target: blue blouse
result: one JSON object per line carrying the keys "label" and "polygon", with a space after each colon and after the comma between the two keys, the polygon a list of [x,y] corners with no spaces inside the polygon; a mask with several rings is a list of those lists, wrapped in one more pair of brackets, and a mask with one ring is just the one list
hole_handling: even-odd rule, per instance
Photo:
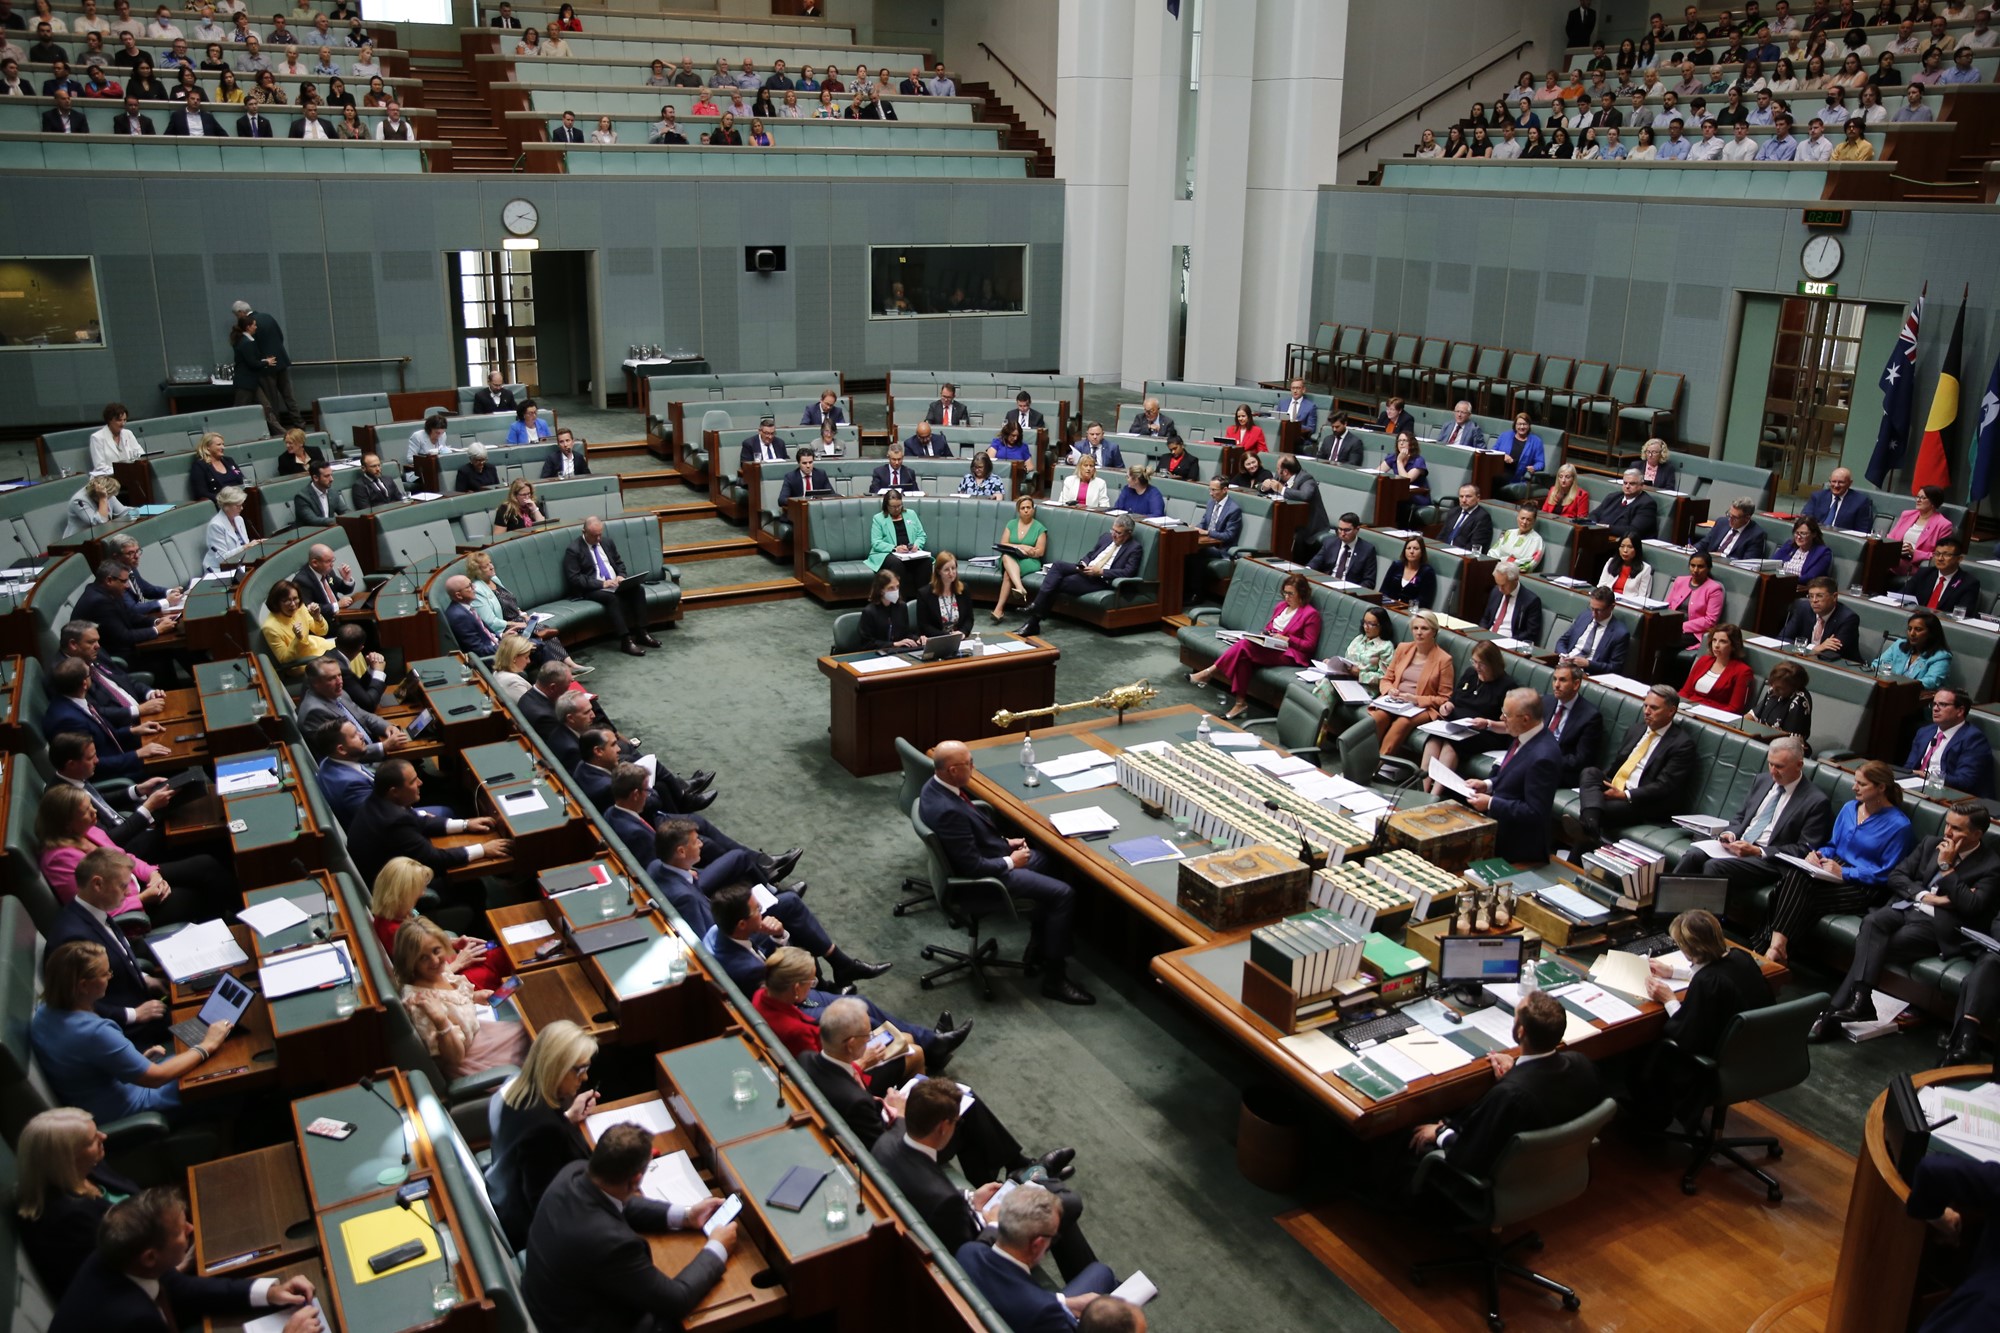
{"label": "blue blouse", "polygon": [[1406,583],[1404,579],[1405,569],[1400,558],[1390,564],[1383,578],[1380,591],[1386,600],[1408,602],[1421,609],[1429,609],[1436,590],[1436,573],[1428,563],[1420,567],[1413,582]]}
{"label": "blue blouse", "polygon": [[989,498],[1002,498],[1005,493],[1005,484],[999,476],[990,474],[982,479],[969,471],[960,481],[957,492],[961,495]]}
{"label": "blue blouse", "polygon": [[1890,870],[1907,852],[1914,836],[1911,821],[1901,810],[1890,807],[1874,815],[1864,824],[1857,823],[1858,802],[1849,801],[1837,814],[1831,844],[1817,848],[1820,855],[1837,861],[1842,865],[1844,883],[1871,885],[1884,883]]}
{"label": "blue blouse", "polygon": [[77,1107],[90,1113],[101,1124],[147,1111],[175,1111],[181,1105],[175,1085],[147,1089],[135,1080],[150,1067],[144,1055],[115,1023],[88,1010],[63,1010],[44,1004],[35,1009],[28,1028],[32,1050],[60,1104]]}
{"label": "blue blouse", "polygon": [[1948,649],[1939,649],[1919,657],[1912,657],[1906,640],[1889,640],[1869,668],[1878,671],[1885,667],[1897,675],[1916,679],[1925,689],[1934,689],[1944,684],[1950,671],[1952,656]]}
{"label": "blue blouse", "polygon": [[991,449],[996,459],[1012,461],[1030,461],[1033,456],[1032,448],[1025,439],[1013,446],[1006,445],[996,437],[991,443]]}
{"label": "blue blouse", "polygon": [[1165,513],[1164,494],[1155,487],[1149,486],[1143,494],[1134,491],[1129,484],[1121,489],[1111,508],[1121,509],[1136,517],[1163,517]]}
{"label": "blue blouse", "polygon": [[523,444],[549,438],[552,433],[547,421],[538,417],[535,423],[535,433],[531,437],[524,419],[519,419],[510,427],[506,440],[507,444]]}

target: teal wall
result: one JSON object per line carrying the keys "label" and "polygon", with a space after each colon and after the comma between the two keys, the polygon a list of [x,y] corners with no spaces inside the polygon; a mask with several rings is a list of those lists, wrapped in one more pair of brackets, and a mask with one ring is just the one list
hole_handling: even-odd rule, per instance
{"label": "teal wall", "polygon": [[[83,180],[20,178],[0,196],[0,222],[10,254],[96,255],[108,348],[0,353],[0,428],[96,420],[105,401],[120,398],[142,417],[165,409],[156,389],[170,365],[223,361],[230,302],[240,298],[279,317],[295,359],[411,355],[410,388],[458,383],[445,280],[447,251],[500,247],[502,204],[518,195],[538,204],[543,249],[597,252],[597,366],[586,377],[623,387],[619,362],[633,342],[695,347],[721,372],[834,366],[852,376],[878,377],[893,366],[1041,370],[1058,364],[1063,219],[1061,182],[657,181],[526,176],[423,176],[404,180],[270,179],[222,175]],[[1029,245],[1028,315],[869,323],[865,316],[868,245],[990,243]],[[394,388],[393,371],[298,372],[301,397]],[[744,245],[787,246],[788,272],[762,276],[743,272]],[[58,191],[74,206],[47,206]]]}

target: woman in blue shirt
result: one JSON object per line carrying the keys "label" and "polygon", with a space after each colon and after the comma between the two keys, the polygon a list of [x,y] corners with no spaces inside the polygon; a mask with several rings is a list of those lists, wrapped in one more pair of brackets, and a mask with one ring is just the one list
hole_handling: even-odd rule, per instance
{"label": "woman in blue shirt", "polygon": [[30,1046],[59,1103],[86,1110],[102,1124],[151,1110],[175,1116],[182,1111],[177,1080],[203,1065],[230,1035],[229,1023],[212,1023],[198,1046],[156,1063],[150,1056],[164,1053],[158,1046],[143,1054],[116,1023],[94,1011],[108,989],[112,971],[103,944],[74,940],[58,945],[45,959],[43,1003],[36,1008],[29,1025]]}
{"label": "woman in blue shirt", "polygon": [[1916,679],[1925,690],[1934,690],[1945,683],[1951,667],[1952,655],[1945,643],[1941,624],[1935,613],[1925,608],[1918,608],[1910,613],[1905,640],[1887,640],[1871,665],[1873,671]]}
{"label": "woman in blue shirt", "polygon": [[1809,852],[1805,859],[1828,877],[1823,879],[1796,868],[1788,869],[1771,897],[1767,945],[1759,949],[1780,965],[1788,960],[1788,942],[1823,916],[1864,911],[1880,901],[1891,869],[1908,851],[1915,837],[1911,821],[1901,808],[1904,794],[1889,763],[1873,759],[1860,766],[1853,778],[1854,799],[1837,813],[1831,843]]}
{"label": "woman in blue shirt", "polygon": [[1002,425],[998,436],[991,442],[988,452],[995,461],[1031,461],[1033,456],[1032,448],[1025,442],[1020,424],[1017,420],[1010,419]]}
{"label": "woman in blue shirt", "polygon": [[538,406],[534,399],[526,399],[516,407],[517,422],[509,428],[506,443],[511,445],[531,443],[549,438],[551,431],[547,422],[540,419]]}
{"label": "woman in blue shirt", "polygon": [[1141,465],[1134,465],[1128,469],[1127,481],[1114,502],[1112,509],[1121,509],[1136,517],[1163,517],[1165,513],[1165,499],[1163,493],[1151,486],[1152,468]]}

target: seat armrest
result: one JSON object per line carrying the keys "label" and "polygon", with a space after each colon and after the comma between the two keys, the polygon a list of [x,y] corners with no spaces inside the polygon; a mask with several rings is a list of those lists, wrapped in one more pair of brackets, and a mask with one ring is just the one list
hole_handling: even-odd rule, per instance
{"label": "seat armrest", "polygon": [[807,565],[817,565],[830,564],[832,560],[831,552],[823,548],[814,547],[809,549],[807,553]]}
{"label": "seat armrest", "polygon": [[155,1112],[142,1112],[97,1126],[107,1139],[107,1152],[117,1155],[163,1140],[171,1130],[165,1115]]}
{"label": "seat armrest", "polygon": [[1138,599],[1144,597],[1146,589],[1158,589],[1159,579],[1148,579],[1137,576],[1115,580],[1112,585],[1113,589],[1120,597]]}
{"label": "seat armrest", "polygon": [[1223,608],[1219,606],[1203,605],[1194,607],[1184,608],[1184,613],[1187,617],[1191,625],[1203,623],[1203,618],[1211,615],[1219,617]]}
{"label": "seat armrest", "polygon": [[482,1107],[492,1093],[519,1072],[516,1066],[504,1065],[483,1070],[451,1080],[446,1089],[446,1101],[454,1106],[476,1100]]}

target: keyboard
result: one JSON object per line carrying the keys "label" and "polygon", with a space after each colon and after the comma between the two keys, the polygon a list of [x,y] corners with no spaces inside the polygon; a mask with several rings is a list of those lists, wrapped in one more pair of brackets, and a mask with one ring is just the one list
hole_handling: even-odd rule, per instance
{"label": "keyboard", "polygon": [[170,1030],[173,1036],[177,1038],[186,1046],[191,1048],[199,1044],[205,1038],[209,1026],[197,1017],[192,1017],[174,1024]]}
{"label": "keyboard", "polygon": [[1649,959],[1673,952],[1679,947],[1668,932],[1654,934],[1640,937],[1621,947],[1621,951],[1636,954]]}
{"label": "keyboard", "polygon": [[1392,1013],[1339,1028],[1334,1034],[1339,1041],[1350,1049],[1357,1051],[1366,1046],[1386,1041],[1402,1035],[1420,1026],[1398,1013]]}

